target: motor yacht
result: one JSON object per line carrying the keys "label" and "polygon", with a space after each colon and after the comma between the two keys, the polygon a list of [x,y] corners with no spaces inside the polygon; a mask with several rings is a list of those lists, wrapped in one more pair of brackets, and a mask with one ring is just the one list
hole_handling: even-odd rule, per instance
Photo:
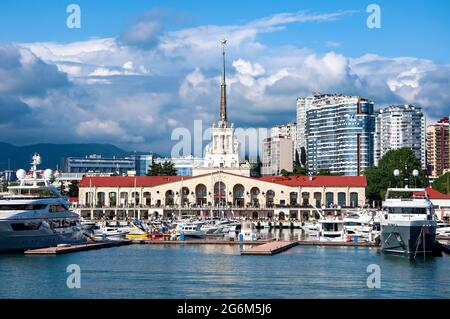
{"label": "motor yacht", "polygon": [[38,154],[34,154],[31,164],[31,170],[29,174],[23,169],[18,170],[16,174],[18,181],[18,185],[8,186],[8,194],[3,194],[0,198],[0,252],[30,249],[85,242],[85,238],[80,221],[79,215],[70,210],[70,202],[62,196],[56,187],[50,183],[54,173],[49,169],[39,173],[37,167],[41,162],[41,158]]}

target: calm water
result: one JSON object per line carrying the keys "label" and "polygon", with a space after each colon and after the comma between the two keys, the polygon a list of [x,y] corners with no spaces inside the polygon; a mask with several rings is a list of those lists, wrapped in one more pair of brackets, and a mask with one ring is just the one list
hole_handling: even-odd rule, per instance
{"label": "calm water", "polygon": [[[25,256],[21,254],[0,255],[0,298],[7,298],[448,298],[450,294],[450,256],[410,262],[405,258],[380,254],[377,249],[360,248],[298,247],[274,256],[239,256],[240,246],[177,246],[134,245],[121,247],[56,256]],[[81,289],[68,289],[66,285],[66,267],[70,264],[78,264],[81,268]],[[368,289],[366,285],[367,274],[366,269],[369,264],[378,264],[381,268],[381,289]]]}

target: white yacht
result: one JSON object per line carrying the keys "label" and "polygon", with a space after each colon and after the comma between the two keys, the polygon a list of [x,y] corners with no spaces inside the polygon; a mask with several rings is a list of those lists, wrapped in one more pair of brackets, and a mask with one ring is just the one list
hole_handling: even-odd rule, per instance
{"label": "white yacht", "polygon": [[180,230],[180,234],[182,234],[186,237],[202,238],[206,236],[206,231],[202,230],[201,228],[203,224],[201,223],[187,223],[183,225],[182,225]]}
{"label": "white yacht", "polygon": [[67,199],[63,198],[55,186],[50,184],[53,172],[47,168],[42,174],[38,174],[37,167],[41,162],[39,154],[34,154],[31,164],[31,174],[27,175],[26,171],[21,169],[16,172],[19,185],[8,187],[8,193],[0,196],[0,252],[23,250],[53,246],[61,244],[70,244],[84,242],[85,240],[80,222],[79,215],[69,210],[70,204]]}
{"label": "white yacht", "polygon": [[429,199],[425,189],[416,188],[391,188],[387,190],[385,202],[383,202],[381,222],[381,248],[383,252],[403,254],[411,257],[417,254],[430,254],[436,242],[436,221],[433,209],[433,205]]}
{"label": "white yacht", "polygon": [[319,239],[327,241],[328,240],[337,240],[341,241],[344,239],[343,220],[333,219],[327,219],[323,218],[318,221],[319,225]]}

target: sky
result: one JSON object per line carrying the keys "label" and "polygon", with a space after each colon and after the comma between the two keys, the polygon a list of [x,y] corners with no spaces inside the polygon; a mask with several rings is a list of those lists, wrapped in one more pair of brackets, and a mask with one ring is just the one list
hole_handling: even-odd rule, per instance
{"label": "sky", "polygon": [[[220,39],[227,38],[228,119],[240,127],[266,127],[295,121],[295,98],[314,92],[360,95],[374,101],[376,108],[397,104],[411,103],[422,107],[429,123],[450,114],[450,31],[450,1],[368,1],[280,0],[276,1],[232,0],[222,2],[185,0],[72,1],[50,0],[34,1],[2,0],[0,7],[0,141],[21,145],[44,142],[59,143],[82,143],[89,142],[112,143],[124,149],[168,154],[172,146],[171,135],[176,128],[192,128],[194,120],[202,120],[206,128],[218,118],[220,84]],[[67,6],[74,3],[81,7],[80,28],[67,28]],[[371,3],[380,7],[380,28],[369,28],[366,21],[372,13],[365,10]]]}

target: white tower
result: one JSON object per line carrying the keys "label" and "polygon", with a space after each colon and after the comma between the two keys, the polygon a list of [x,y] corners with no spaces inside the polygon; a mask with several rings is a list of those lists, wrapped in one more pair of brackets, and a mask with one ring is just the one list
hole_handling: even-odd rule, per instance
{"label": "white tower", "polygon": [[226,90],[225,63],[225,48],[227,40],[224,39],[220,41],[222,46],[222,78],[221,85],[220,108],[220,114],[219,121],[213,125],[211,134],[212,140],[210,144],[205,149],[205,156],[202,167],[194,167],[193,171],[193,175],[199,175],[210,172],[213,170],[229,171],[236,174],[250,176],[250,166],[248,163],[241,165],[240,163],[239,148],[239,142],[234,133],[234,126],[228,122],[227,117]]}

